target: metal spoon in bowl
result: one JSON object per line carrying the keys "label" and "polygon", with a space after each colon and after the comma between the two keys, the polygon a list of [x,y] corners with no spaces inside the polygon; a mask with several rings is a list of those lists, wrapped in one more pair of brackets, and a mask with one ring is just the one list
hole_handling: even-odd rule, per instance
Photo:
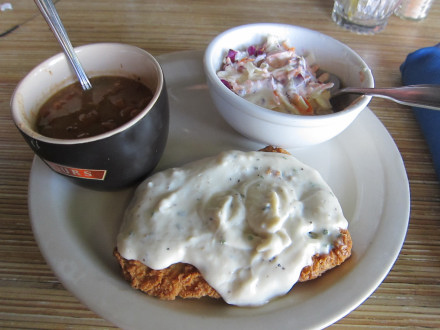
{"label": "metal spoon in bowl", "polygon": [[329,80],[334,83],[334,87],[330,90],[331,94],[330,102],[335,112],[341,111],[349,105],[354,100],[346,95],[348,94],[369,95],[388,99],[403,105],[425,108],[435,110],[440,110],[440,85],[412,85],[399,87],[385,88],[366,88],[350,87],[339,89],[341,85],[339,78],[333,74],[329,73]]}
{"label": "metal spoon in bowl", "polygon": [[52,0],[33,0],[39,9],[46,21],[52,31],[60,44],[64,52],[75,71],[76,75],[77,75],[83,89],[87,91],[87,90],[91,90],[92,86],[75,52],[69,39],[66,31],[57,12]]}

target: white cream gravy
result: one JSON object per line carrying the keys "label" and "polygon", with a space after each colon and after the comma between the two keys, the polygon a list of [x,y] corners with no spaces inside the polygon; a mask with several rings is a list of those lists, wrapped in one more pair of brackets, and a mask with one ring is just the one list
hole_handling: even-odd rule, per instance
{"label": "white cream gravy", "polygon": [[162,269],[179,262],[191,264],[198,268],[206,280],[222,297],[227,303],[242,306],[262,305],[277,296],[287,293],[297,281],[303,267],[311,264],[313,255],[328,253],[339,236],[340,228],[346,229],[348,225],[336,197],[317,171],[302,163],[292,156],[281,153],[228,151],[217,156],[190,163],[182,167],[165,170],[150,177],[139,186],[131,203],[126,212],[117,240],[118,251],[124,258],[138,260],[153,269]]}

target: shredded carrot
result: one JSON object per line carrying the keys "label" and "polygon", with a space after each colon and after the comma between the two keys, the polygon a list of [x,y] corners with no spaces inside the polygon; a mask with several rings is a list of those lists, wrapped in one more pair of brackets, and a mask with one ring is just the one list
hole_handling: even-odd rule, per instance
{"label": "shredded carrot", "polygon": [[241,62],[251,62],[255,61],[255,59],[247,57],[244,57],[246,58],[242,58],[242,59],[238,61]]}
{"label": "shredded carrot", "polygon": [[303,98],[303,99],[307,105],[308,107],[306,109],[300,108],[299,110],[301,114],[306,115],[313,115],[314,113],[313,108],[309,101],[305,98]]}
{"label": "shredded carrot", "polygon": [[279,105],[281,103],[280,100],[279,95],[277,91],[278,90],[273,90],[274,100],[277,105]]}
{"label": "shredded carrot", "polygon": [[285,40],[284,42],[283,40],[282,45],[286,50],[294,52],[295,51],[295,47],[289,47],[289,46]]}

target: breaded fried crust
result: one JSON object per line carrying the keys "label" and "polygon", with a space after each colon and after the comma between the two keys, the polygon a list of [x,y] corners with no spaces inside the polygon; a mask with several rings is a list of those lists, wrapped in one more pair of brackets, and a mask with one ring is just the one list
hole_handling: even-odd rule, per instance
{"label": "breaded fried crust", "polygon": [[[176,263],[164,269],[156,270],[150,268],[139,261],[135,260],[128,260],[122,257],[115,247],[114,255],[121,266],[124,278],[130,283],[132,287],[148,294],[164,300],[173,300],[177,297],[186,298],[200,298],[206,296],[214,298],[222,298],[206,281],[196,267],[183,263]],[[303,268],[298,281],[303,282],[315,279],[327,271],[343,263],[351,254],[352,244],[352,240],[348,230],[344,229],[340,229],[340,235],[335,243],[333,248],[328,254],[320,255],[316,255],[312,257],[313,264]],[[259,151],[270,152],[276,152],[290,154],[283,149],[269,146]]]}
{"label": "breaded fried crust", "polygon": [[290,155],[290,153],[284,149],[282,148],[271,146],[267,146],[264,148],[259,150],[259,151],[266,152],[274,152],[286,154]]}
{"label": "breaded fried crust", "polygon": [[320,276],[325,272],[343,263],[347,259],[351,256],[352,244],[352,240],[348,230],[340,229],[340,236],[337,241],[334,248],[328,254],[320,255],[316,255],[311,258],[313,262],[311,266],[307,266],[303,268],[298,281],[303,282],[314,279]]}
{"label": "breaded fried crust", "polygon": [[[201,273],[192,265],[181,263],[174,264],[162,270],[155,270],[148,267],[139,261],[135,260],[128,260],[122,257],[115,248],[114,254],[122,269],[124,277],[131,285],[133,288],[138,289],[150,295],[165,300],[173,300],[177,297],[186,298],[200,298],[206,296],[214,298],[220,298],[220,296],[204,279]],[[351,254],[352,241],[348,230],[341,230],[341,235],[336,244],[329,254],[312,256],[313,264],[303,268],[299,278],[300,283],[317,278],[325,272],[343,263]]]}
{"label": "breaded fried crust", "polygon": [[197,269],[192,265],[181,263],[174,264],[162,270],[155,270],[150,268],[136,260],[128,260],[123,258],[115,248],[114,254],[122,268],[124,278],[130,283],[133,288],[138,289],[152,296],[165,300],[173,300],[177,297],[188,298],[199,298],[204,296],[208,296],[214,298],[220,298],[220,296],[205,280]]}

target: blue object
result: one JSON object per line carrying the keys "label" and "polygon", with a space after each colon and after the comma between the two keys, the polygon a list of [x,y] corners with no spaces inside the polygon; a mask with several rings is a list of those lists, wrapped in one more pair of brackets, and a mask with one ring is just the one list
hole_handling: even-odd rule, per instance
{"label": "blue object", "polygon": [[[420,49],[408,55],[404,63],[399,67],[402,75],[402,80],[404,85],[431,84],[440,84],[440,43],[435,46]],[[440,178],[440,111],[426,109],[424,108],[414,108],[414,112],[430,149],[438,178]]]}

